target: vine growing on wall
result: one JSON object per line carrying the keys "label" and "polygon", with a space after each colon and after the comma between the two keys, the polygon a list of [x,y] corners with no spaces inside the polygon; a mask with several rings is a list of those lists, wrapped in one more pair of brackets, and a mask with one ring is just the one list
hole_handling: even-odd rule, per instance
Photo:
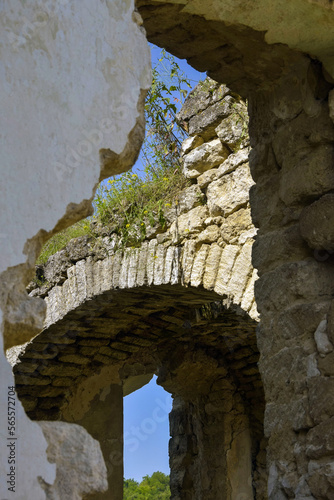
{"label": "vine growing on wall", "polygon": [[157,225],[164,229],[164,211],[173,204],[177,195],[187,182],[182,173],[180,157],[181,144],[188,134],[177,124],[176,115],[181,108],[188,91],[192,86],[173,57],[162,49],[160,58],[152,71],[152,84],[147,96],[145,106],[146,134],[140,155],[141,170],[132,170],[103,182],[98,189],[93,203],[94,207],[93,219],[86,219],[62,231],[50,239],[44,246],[37,263],[45,263],[48,257],[64,247],[72,238],[88,234],[96,236],[102,225],[119,234],[122,245],[137,245],[144,239],[148,228]]}
{"label": "vine growing on wall", "polygon": [[180,69],[174,58],[163,50],[157,65],[152,70],[152,85],[147,95],[145,108],[146,126],[146,134],[140,157],[143,168],[142,172],[130,171],[110,180],[105,184],[101,185],[94,202],[96,211],[95,218],[105,225],[111,225],[114,231],[119,233],[124,244],[129,244],[133,245],[145,238],[147,229],[158,224],[163,229],[165,224],[164,215],[165,209],[172,205],[177,194],[187,182],[183,175],[179,159],[182,142],[187,137],[186,132],[177,124],[176,115],[181,107],[190,87],[190,83]]}

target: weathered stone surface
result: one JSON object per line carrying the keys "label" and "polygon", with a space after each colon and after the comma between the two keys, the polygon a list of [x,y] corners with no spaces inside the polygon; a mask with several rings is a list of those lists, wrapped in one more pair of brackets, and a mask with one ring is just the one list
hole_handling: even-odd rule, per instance
{"label": "weathered stone surface", "polygon": [[334,418],[330,418],[319,425],[310,430],[307,435],[307,446],[306,451],[308,456],[313,459],[318,459],[324,456],[329,456],[333,455],[334,451]]}
{"label": "weathered stone surface", "polygon": [[[157,368],[158,357],[162,370],[167,366],[163,358],[181,360],[192,342],[228,364],[220,367],[214,360],[214,370],[209,370],[213,377],[221,377],[220,388],[215,389],[203,406],[208,419],[213,421],[208,428],[212,437],[222,409],[224,425],[229,429],[237,422],[236,432],[247,430],[247,439],[242,441],[242,446],[257,448],[262,435],[263,403],[262,386],[257,365],[258,358],[254,328],[258,319],[254,297],[254,283],[257,277],[251,266],[251,245],[255,230],[250,220],[249,209],[237,207],[231,215],[210,216],[203,191],[214,181],[216,167],[208,169],[209,174],[182,191],[173,207],[173,216],[167,217],[165,233],[147,232],[145,241],[138,243],[138,248],[122,247],[112,234],[103,239],[96,235],[102,246],[94,254],[94,248],[80,250],[77,254],[73,251],[72,266],[67,269],[67,279],[46,291],[48,307],[47,329],[36,342],[40,347],[35,349],[35,342],[26,346],[16,372],[26,409],[33,418],[67,418],[75,413],[78,387],[87,383],[95,387],[95,380],[104,370],[130,366],[142,373],[153,373]],[[248,475],[247,484],[239,480],[233,466],[240,444],[237,434],[224,437],[221,448],[232,447],[233,452],[229,453],[227,472],[233,484],[231,489],[243,493],[251,485]],[[188,387],[209,387],[206,358],[205,352],[203,358],[194,356],[197,374],[193,370]],[[228,385],[225,379],[230,369],[241,388],[233,401],[231,389],[224,395],[224,404],[220,407],[221,387]],[[235,174],[246,165],[247,150],[232,155],[230,164]],[[203,494],[205,498],[221,491],[218,475],[214,474]],[[217,88],[210,97],[208,109],[221,101],[224,90]],[[252,432],[248,431],[243,405],[250,406]],[[185,151],[190,154],[202,140],[188,141]],[[234,245],[226,245],[221,233],[226,228],[225,238]],[[93,387],[80,401],[85,404],[87,395],[95,392]],[[240,462],[251,467],[250,454],[248,459]],[[44,384],[36,385],[35,378],[41,379]],[[32,359],[34,365],[25,370]],[[233,104],[233,98],[229,96],[228,102]]]}
{"label": "weathered stone surface", "polygon": [[189,211],[198,206],[203,204],[204,199],[203,194],[199,186],[195,184],[184,189],[180,194],[178,201],[178,214],[180,215]]}
{"label": "weathered stone surface", "polygon": [[325,355],[333,351],[333,346],[331,342],[329,341],[327,333],[327,321],[326,316],[319,324],[314,334],[314,339],[316,343],[317,349],[320,355]]}
{"label": "weathered stone surface", "polygon": [[244,103],[239,102],[232,105],[231,113],[222,124],[221,124],[216,128],[216,132],[218,136],[222,143],[226,145],[233,151],[234,151],[240,148],[240,146],[245,146],[249,142],[248,133],[248,118],[247,109]]}
{"label": "weathered stone surface", "polygon": [[308,248],[300,233],[300,229],[298,224],[295,224],[288,227],[275,231],[269,231],[262,235],[258,235],[255,241],[254,248],[255,250],[253,260],[253,265],[262,273],[265,271],[269,271],[282,264],[287,262],[291,262],[303,259],[309,257],[310,253]]}
{"label": "weathered stone surface", "polygon": [[217,171],[217,178],[219,178],[226,174],[231,172],[235,170],[238,166],[244,163],[248,162],[249,152],[249,148],[245,148],[243,149],[239,149],[236,153],[229,155],[227,159],[220,166]]}
{"label": "weathered stone surface", "polygon": [[332,145],[324,145],[319,147],[309,155],[297,161],[293,159],[290,164],[286,165],[280,176],[280,187],[279,192],[281,200],[288,206],[297,203],[305,202],[310,197],[320,196],[334,188],[334,173],[333,169],[334,149]]}
{"label": "weathered stone surface", "polygon": [[250,209],[246,208],[241,208],[241,209],[233,213],[226,218],[223,219],[221,227],[221,234],[224,240],[229,243],[236,243],[241,235],[242,234],[253,228],[253,226],[251,218]]}
{"label": "weathered stone surface", "polygon": [[205,172],[198,177],[197,176],[197,181],[198,185],[201,189],[205,189],[213,180],[216,180],[217,168],[213,168]]}
{"label": "weathered stone surface", "polygon": [[237,245],[227,245],[223,250],[219,266],[215,289],[216,292],[221,295],[229,295],[229,290],[228,285],[231,275],[235,260],[240,250]]}
{"label": "weathered stone surface", "polygon": [[215,139],[196,148],[183,157],[183,167],[186,178],[193,179],[197,177],[204,172],[213,168],[222,163],[229,155],[229,151],[224,147],[219,139]]}
{"label": "weathered stone surface", "polygon": [[189,121],[188,130],[190,135],[200,135],[206,142],[217,135],[216,128],[224,118],[228,117],[233,112],[234,99],[230,96],[226,96],[224,99],[206,108],[203,112],[191,117]]}
{"label": "weathered stone surface", "polygon": [[230,174],[228,174],[213,182],[208,186],[207,193],[207,198],[210,215],[214,216],[221,215],[226,217],[227,216],[246,205],[249,199],[249,190],[254,183],[250,175],[248,164],[243,164],[236,170]]}
{"label": "weathered stone surface", "polygon": [[218,226],[216,225],[210,225],[205,228],[200,234],[197,239],[197,242],[202,243],[210,243],[208,244],[214,243],[218,241],[220,236],[220,231]]}
{"label": "weathered stone surface", "polygon": [[319,424],[325,421],[333,415],[334,403],[334,377],[319,377],[313,377],[308,380],[309,392],[310,413],[315,423]]}
{"label": "weathered stone surface", "polygon": [[38,422],[48,443],[47,453],[48,459],[51,463],[57,463],[55,484],[51,485],[42,480],[42,486],[46,494],[47,498],[70,500],[80,500],[85,496],[96,493],[106,491],[108,487],[107,478],[107,470],[102,455],[99,443],[90,436],[87,431],[78,425],[61,422]]}
{"label": "weathered stone surface", "polygon": [[330,462],[324,465],[311,461],[309,465],[309,476],[308,483],[314,498],[327,499],[332,499],[334,496],[334,468],[332,463]]}
{"label": "weathered stone surface", "polygon": [[326,194],[318,200],[304,208],[301,214],[300,221],[300,228],[302,237],[306,240],[310,247],[314,249],[334,250],[334,232],[332,220],[332,216],[334,207],[334,194]]}
{"label": "weathered stone surface", "polygon": [[225,85],[221,85],[211,78],[207,78],[204,82],[200,82],[188,95],[181,110],[177,116],[179,121],[187,121],[195,115],[200,114],[212,104],[224,98],[230,91]]}
{"label": "weathered stone surface", "polygon": [[207,206],[198,206],[190,211],[178,217],[177,222],[172,224],[171,228],[171,232],[175,234],[177,238],[187,237],[193,234],[199,233],[204,227],[204,222],[208,215],[208,211]]}
{"label": "weathered stone surface", "polygon": [[191,136],[184,141],[183,142],[181,148],[181,156],[185,155],[197,147],[202,145],[204,143],[204,139],[200,136],[196,135],[195,136]]}

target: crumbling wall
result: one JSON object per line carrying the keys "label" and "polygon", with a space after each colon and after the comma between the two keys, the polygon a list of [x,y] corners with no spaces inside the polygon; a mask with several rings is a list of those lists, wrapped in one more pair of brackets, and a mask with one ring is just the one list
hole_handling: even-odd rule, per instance
{"label": "crumbling wall", "polygon": [[261,317],[261,323],[258,332],[258,343],[261,354],[260,365],[266,396],[265,431],[268,439],[269,498],[332,498],[334,494],[331,449],[328,439],[334,431],[332,397],[333,370],[332,357],[333,347],[332,300],[334,289],[333,242],[326,227],[333,224],[333,205],[329,202],[334,185],[334,129],[330,114],[329,92],[333,84],[325,80],[318,63],[310,61],[271,92],[255,95],[250,98],[250,134],[253,147],[250,158],[251,171],[256,184],[251,190],[252,217],[259,230],[253,250],[253,264],[258,269],[260,278],[256,284],[256,299]]}
{"label": "crumbling wall", "polygon": [[[255,332],[258,316],[254,300],[254,283],[257,276],[251,265],[251,249],[256,231],[250,217],[249,188],[252,183],[248,162],[249,147],[247,110],[245,102],[224,85],[207,78],[190,93],[178,119],[191,135],[182,145],[182,167],[189,183],[165,209],[166,225],[147,225],[145,241],[138,241],[138,248],[124,247],[125,242],[111,229],[94,224],[95,231],[105,236],[86,236],[71,241],[65,249],[50,257],[44,269],[38,268],[45,280],[41,287],[31,282],[29,295],[45,297],[47,312],[44,330],[28,344],[10,351],[19,396],[32,419],[63,419],[80,423],[100,441],[109,473],[110,488],[119,498],[122,488],[122,463],[109,458],[117,454],[109,434],[113,427],[102,422],[121,422],[121,382],[126,387],[130,379],[158,371],[160,384],[173,394],[176,407],[171,416],[171,432],[173,437],[170,448],[172,494],[174,499],[203,498],[214,500],[222,490],[229,499],[244,495],[253,499],[253,489],[259,499],[266,499],[263,439],[263,393],[257,365],[258,359]],[[188,426],[179,428],[178,417],[190,422]],[[110,414],[113,400],[118,414]]]}
{"label": "crumbling wall", "polygon": [[[1,3],[0,29],[1,37],[1,105],[3,118],[0,131],[2,172],[0,204],[1,220],[0,232],[1,250],[1,331],[5,338],[5,346],[19,344],[28,340],[39,332],[43,324],[45,306],[41,300],[28,298],[25,287],[33,275],[34,263],[43,241],[54,232],[89,214],[95,186],[101,177],[130,168],[138,153],[143,135],[143,103],[145,91],[150,85],[149,53],[144,34],[140,26],[140,16],[133,13],[133,2],[105,1],[96,3],[93,16],[90,2],[72,2],[34,1],[22,2],[14,0]],[[27,418],[18,399],[15,399],[15,425],[17,441],[15,457],[15,493],[8,490],[7,476],[10,472],[7,443],[8,433],[8,388],[15,384],[10,368],[1,351],[1,385],[0,418],[1,446],[1,498],[30,499],[43,499],[58,494],[56,485],[52,493],[43,489],[38,478],[50,485],[55,481],[57,464],[48,461],[46,450],[48,445],[39,426]],[[84,492],[105,489],[105,473],[102,466],[100,475]],[[81,459],[89,466],[90,457],[85,448]]]}

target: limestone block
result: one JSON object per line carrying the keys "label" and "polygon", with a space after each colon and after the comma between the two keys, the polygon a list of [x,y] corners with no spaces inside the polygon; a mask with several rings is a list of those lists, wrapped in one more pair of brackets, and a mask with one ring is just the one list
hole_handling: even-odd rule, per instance
{"label": "limestone block", "polygon": [[212,89],[216,89],[219,84],[215,81],[209,78],[205,86],[201,82],[190,92],[181,109],[177,116],[179,121],[189,121],[190,118],[200,112],[205,110],[209,106],[211,102],[211,96],[209,91],[212,87]]}
{"label": "limestone block", "polygon": [[221,85],[216,81],[208,77],[204,82],[199,82],[197,86],[189,93],[181,110],[178,114],[177,117],[179,121],[187,121],[194,116],[207,109],[210,105],[222,100],[226,95],[230,93],[230,89],[224,84]]}
{"label": "limestone block", "polygon": [[215,129],[223,119],[230,115],[233,109],[233,105],[235,104],[235,100],[232,96],[227,96],[219,102],[213,104],[205,109],[202,113],[199,113],[190,118],[189,123],[189,134],[192,135],[197,134],[202,136],[205,141],[209,140],[213,137],[217,135]]}
{"label": "limestone block", "polygon": [[67,276],[66,272],[68,268],[72,265],[69,259],[65,250],[61,250],[55,254],[50,256],[45,267],[45,279],[51,284],[61,284],[65,280]]}
{"label": "limestone block", "polygon": [[[86,268],[86,264],[85,260],[80,260],[82,261],[78,261],[75,265],[75,270],[77,286],[77,295],[79,305],[82,302],[86,299],[87,295],[86,276],[85,272]],[[110,272],[110,280],[111,278],[112,274]]]}
{"label": "limestone block", "polygon": [[326,194],[316,201],[303,209],[300,218],[300,228],[302,237],[306,240],[310,247],[316,249],[334,250],[334,194]]}
{"label": "limestone block", "polygon": [[244,143],[247,143],[248,139],[248,118],[247,109],[245,105],[241,103],[235,103],[232,107],[232,111],[230,115],[222,121],[220,125],[215,129],[218,137],[222,143],[227,145],[228,147],[234,151]]}
{"label": "limestone block", "polygon": [[258,278],[258,274],[256,269],[253,269],[253,272],[251,277],[244,292],[241,302],[241,308],[245,311],[249,311],[254,302],[254,286],[255,282]]}
{"label": "limestone block", "polygon": [[124,252],[121,267],[119,281],[119,288],[127,288],[128,282],[129,265],[130,261],[130,255],[131,249],[127,248],[126,248]]}
{"label": "limestone block", "polygon": [[[308,374],[313,374],[315,369],[309,367],[315,362],[309,355],[309,350],[302,347],[290,345],[292,347],[284,347],[274,354],[261,357],[260,366],[266,392],[266,397],[267,401],[288,404],[289,398],[302,396],[306,395]],[[319,379],[318,375],[308,380]],[[287,418],[291,419],[292,411],[289,418],[287,414]],[[310,403],[310,409],[313,407]]]}
{"label": "limestone block", "polygon": [[238,241],[238,245],[242,246],[247,240],[252,239],[254,240],[254,236],[255,237],[257,233],[257,229],[254,227],[246,231],[239,236]]}
{"label": "limestone block", "polygon": [[45,327],[61,318],[61,305],[62,287],[55,286],[50,290],[48,295],[45,299],[46,307],[47,305],[46,311],[46,315],[44,323]]}
{"label": "limestone block", "polygon": [[310,411],[311,416],[316,424],[319,424],[326,421],[326,420],[334,415],[334,377],[327,377],[319,376],[317,377],[313,377],[308,380]]}
{"label": "limestone block", "polygon": [[248,162],[250,148],[245,148],[245,149],[241,149],[235,153],[234,154],[230,154],[227,158],[219,167],[217,171],[217,178],[219,178],[226,174],[231,172],[233,171],[239,166],[244,163]]}
{"label": "limestone block", "polygon": [[325,355],[333,351],[333,346],[331,342],[329,341],[327,333],[327,322],[326,315],[325,317],[319,324],[314,334],[314,338],[316,343],[317,349],[320,355]]}
{"label": "limestone block", "polygon": [[207,201],[210,215],[214,216],[221,215],[226,217],[240,208],[246,205],[249,199],[249,191],[254,182],[251,177],[248,163],[242,165],[235,171],[222,177],[216,181],[212,182],[207,189]]}
{"label": "limestone block", "polygon": [[[300,339],[298,342],[304,342],[306,341],[311,344],[313,353],[314,351],[314,333],[323,317],[328,310],[329,306],[329,302],[307,303],[303,303],[291,304],[278,315],[276,319],[276,327],[271,336],[272,338],[276,338],[280,337],[283,344]],[[265,350],[266,346],[260,346]]]}
{"label": "limestone block", "polygon": [[90,237],[87,235],[81,237],[75,238],[69,241],[69,242],[66,246],[65,250],[67,254],[69,260],[73,263],[79,260],[85,259],[90,253],[90,247],[89,243]]}
{"label": "limestone block", "polygon": [[220,295],[229,295],[228,285],[236,258],[240,250],[240,248],[236,245],[226,245],[222,253],[219,265],[214,291]]}
{"label": "limestone block", "polygon": [[137,284],[138,286],[142,286],[146,284],[147,280],[146,270],[147,262],[148,242],[144,241],[141,246],[140,249],[138,262],[137,275]]}
{"label": "limestone block", "polygon": [[67,278],[68,287],[67,306],[69,310],[73,309],[79,305],[77,293],[76,271],[76,269],[75,265],[70,267],[67,271],[68,279]]}
{"label": "limestone block", "polygon": [[170,245],[167,249],[165,259],[164,269],[163,284],[169,284],[167,283],[175,284],[175,278],[177,283],[178,281],[179,267],[178,248]]}
{"label": "limestone block", "polygon": [[[89,298],[93,296],[94,280],[93,270],[95,269],[93,267],[94,263],[92,257],[88,257],[85,261],[85,273],[86,289],[87,297]],[[113,272],[112,278],[112,282],[114,280],[114,276],[115,272]]]}
{"label": "limestone block", "polygon": [[119,288],[121,270],[123,257],[123,253],[122,250],[117,250],[114,255],[113,268],[113,288]]}
{"label": "limestone block", "polygon": [[99,261],[95,261],[93,264],[93,295],[97,296],[101,293],[102,285],[102,278],[103,280],[102,273],[102,264],[100,260]]}
{"label": "limestone block", "polygon": [[153,283],[156,285],[160,285],[163,283],[164,273],[165,257],[165,253],[166,251],[164,246],[162,245],[158,245],[157,244],[155,253],[154,270],[154,276]]}
{"label": "limestone block", "polygon": [[197,238],[197,242],[200,243],[206,243],[210,244],[218,241],[218,240],[220,236],[220,228],[216,225],[208,225],[200,234]]}
{"label": "limestone block", "polygon": [[301,261],[284,264],[272,271],[266,273],[257,281],[255,285],[257,301],[259,312],[278,311],[291,306],[297,301],[303,300],[306,302],[311,303],[321,297],[323,301],[329,300],[334,292],[334,284],[333,279],[334,273],[331,268],[325,267],[322,264],[315,261]]}
{"label": "limestone block", "polygon": [[308,456],[313,459],[318,459],[324,456],[330,456],[334,454],[334,417],[332,417],[327,420],[319,425],[318,425],[310,430],[307,435],[307,445],[306,452]]}
{"label": "limestone block", "polygon": [[243,294],[249,279],[253,271],[251,260],[251,256],[253,241],[247,241],[242,248],[233,266],[231,278],[228,284],[228,288],[229,294],[233,295],[233,302],[237,304],[241,302]]}
{"label": "limestone block", "polygon": [[205,269],[203,279],[203,285],[205,289],[209,290],[213,290],[215,285],[217,273],[219,266],[222,251],[221,247],[217,244],[213,243],[210,248],[206,261]]}
{"label": "limestone block", "polygon": [[256,227],[260,227],[263,232],[270,230],[276,230],[278,226],[282,225],[282,222],[286,208],[279,197],[279,184],[280,180],[279,173],[275,175],[261,177],[259,181],[250,189],[249,198],[252,211],[252,216],[253,222]]}
{"label": "limestone block", "polygon": [[182,258],[182,284],[187,285],[190,283],[192,268],[195,256],[196,242],[193,240],[186,240],[183,245]]}
{"label": "limestone block", "polygon": [[319,357],[317,365],[322,375],[329,376],[334,376],[334,353],[332,350],[332,352],[322,357]]}
{"label": "limestone block", "polygon": [[177,224],[176,228],[180,237],[186,237],[197,233],[204,228],[204,222],[208,215],[208,210],[207,206],[198,206],[186,213],[178,217]]}
{"label": "limestone block", "polygon": [[107,478],[107,470],[103,458],[99,442],[92,438],[84,428],[75,424],[70,424],[63,422],[45,422],[38,422],[48,443],[47,454],[48,460],[52,463],[56,463],[56,478],[55,483],[51,485],[43,481],[43,489],[45,490],[47,498],[52,498],[56,500],[80,500],[90,494],[99,493],[106,491],[108,487]]}
{"label": "limestone block", "polygon": [[293,159],[290,165],[286,165],[285,169],[280,172],[280,183],[279,194],[282,201],[289,206],[308,199],[311,197],[319,196],[329,191],[334,188],[334,178],[333,159],[334,147],[330,144],[318,146],[314,151],[312,149],[306,157],[297,161]]}
{"label": "limestone block", "polygon": [[332,499],[334,496],[334,465],[332,461],[326,464],[318,463],[314,461],[310,461],[308,471],[309,472],[308,483],[310,487],[313,498],[326,499]]}
{"label": "limestone block", "polygon": [[128,283],[127,284],[128,288],[131,288],[137,285],[137,271],[139,258],[139,254],[140,250],[136,248],[137,249],[131,249],[129,259]]}
{"label": "limestone block", "polygon": [[249,316],[256,321],[260,321],[260,316],[257,309],[257,305],[255,301],[255,299],[249,311]]}
{"label": "limestone block", "polygon": [[229,150],[223,146],[219,139],[215,139],[196,148],[183,157],[183,171],[186,178],[192,179],[197,177],[201,174],[221,164],[229,155]]}
{"label": "limestone block", "polygon": [[241,208],[226,218],[222,218],[221,233],[224,240],[229,243],[231,242],[233,243],[238,241],[241,235],[249,230],[252,231],[254,227],[252,223],[250,209],[248,208]]}
{"label": "limestone block", "polygon": [[197,182],[199,186],[201,189],[205,189],[212,181],[216,180],[217,176],[217,168],[213,168],[215,169],[211,169],[205,172],[198,177],[197,178]]}
{"label": "limestone block", "polygon": [[150,241],[148,245],[147,256],[146,273],[147,271],[147,281],[148,285],[152,285],[153,284],[154,276],[154,271],[156,252],[157,241],[158,240],[154,239]]}
{"label": "limestone block", "polygon": [[192,268],[191,277],[191,286],[197,287],[201,285],[204,272],[205,268],[206,260],[209,250],[210,246],[203,244],[198,251],[195,256]]}
{"label": "limestone block", "polygon": [[188,212],[197,206],[202,205],[203,203],[203,194],[199,186],[195,184],[184,189],[182,191],[179,196],[178,201],[178,214],[180,215],[184,213]]}
{"label": "limestone block", "polygon": [[[113,256],[108,256],[101,261],[101,269],[100,267],[101,275],[101,292],[103,292],[111,289],[112,287],[113,262]],[[78,277],[77,280],[77,284],[79,287],[78,282]]]}
{"label": "limestone block", "polygon": [[203,144],[204,143],[204,139],[198,135],[194,135],[196,136],[189,137],[184,141],[183,142],[181,148],[181,154],[182,156],[188,153],[193,149]]}
{"label": "limestone block", "polygon": [[295,224],[285,228],[280,228],[279,230],[269,231],[264,234],[259,234],[256,239],[254,244],[253,265],[262,273],[276,267],[285,262],[292,261],[302,260],[309,257],[310,250],[301,236],[300,231],[299,224]]}

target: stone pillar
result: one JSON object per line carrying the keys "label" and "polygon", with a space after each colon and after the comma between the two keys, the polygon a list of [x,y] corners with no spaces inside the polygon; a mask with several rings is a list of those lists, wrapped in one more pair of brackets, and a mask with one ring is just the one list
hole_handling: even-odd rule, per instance
{"label": "stone pillar", "polygon": [[259,367],[264,384],[266,402],[265,421],[265,434],[269,439],[267,464],[269,473],[268,494],[270,500],[334,498],[333,440],[334,436],[334,373],[333,352],[334,332],[333,325],[334,264],[333,260],[334,240],[333,234],[334,220],[333,202],[331,192],[334,188],[334,127],[329,115],[328,94],[332,86],[323,76],[321,65],[305,57],[304,61],[296,67],[290,77],[278,83],[271,91],[259,92],[249,98],[251,151],[250,162],[252,175],[256,185],[252,188],[250,197],[253,221],[259,230],[253,249],[253,265],[258,269],[260,278],[255,287],[256,300],[261,319],[258,335],[258,344],[261,355]]}
{"label": "stone pillar", "polygon": [[[184,353],[175,351],[169,361],[165,362],[159,374],[158,382],[173,395],[173,409],[170,415],[170,432],[171,438],[169,448],[171,475],[171,500],[253,500],[253,462],[258,449],[256,440],[251,434],[247,403],[241,395],[236,377],[230,374],[225,367],[199,349],[192,356],[190,348]],[[256,498],[264,500],[259,494]]]}
{"label": "stone pillar", "polygon": [[91,402],[89,411],[85,415],[78,423],[84,427],[93,437],[99,441],[101,449],[107,468],[107,472],[109,488],[107,492],[103,493],[98,493],[90,497],[93,500],[122,500],[123,496],[123,392],[122,385],[112,384],[107,389],[103,389]]}
{"label": "stone pillar", "polygon": [[170,431],[172,436],[169,449],[171,473],[171,500],[215,500],[219,498],[223,500],[253,500],[252,475],[252,462],[251,441],[248,417],[245,413],[240,399],[238,406],[231,392],[225,393],[225,399],[214,390],[211,396],[195,398],[191,401],[186,401],[180,396],[174,397],[173,408],[170,417]]}

